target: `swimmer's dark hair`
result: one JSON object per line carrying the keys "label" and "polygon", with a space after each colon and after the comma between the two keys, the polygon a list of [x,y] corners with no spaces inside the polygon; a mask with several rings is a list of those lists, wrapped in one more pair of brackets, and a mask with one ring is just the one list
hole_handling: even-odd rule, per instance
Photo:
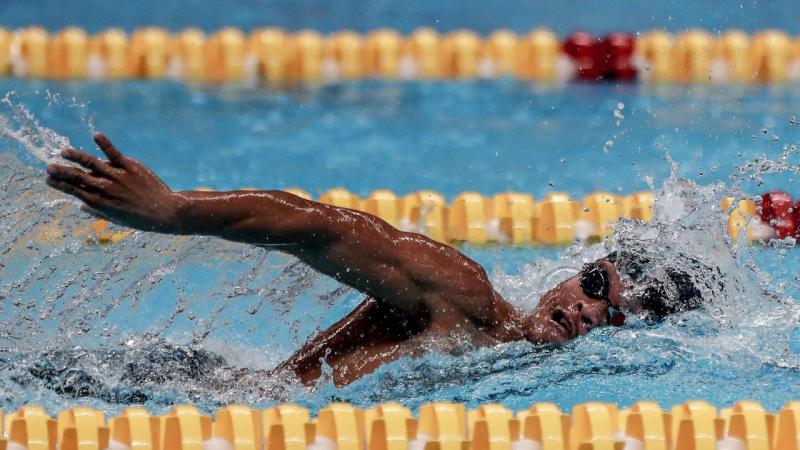
{"label": "swimmer's dark hair", "polygon": [[615,264],[618,271],[626,276],[636,292],[635,296],[639,304],[645,312],[645,320],[652,322],[659,322],[672,315],[700,308],[706,303],[703,294],[703,287],[707,290],[721,291],[724,287],[720,270],[712,268],[695,258],[682,254],[679,259],[683,268],[664,267],[663,271],[666,276],[661,279],[651,276],[649,269],[655,266],[653,258],[627,251],[620,251],[609,254],[605,259]]}

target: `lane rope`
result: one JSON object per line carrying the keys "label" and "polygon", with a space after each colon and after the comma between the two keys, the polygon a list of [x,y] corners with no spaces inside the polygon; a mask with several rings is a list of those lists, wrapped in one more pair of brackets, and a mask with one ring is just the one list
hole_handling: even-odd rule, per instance
{"label": "lane rope", "polygon": [[514,412],[499,404],[486,404],[470,410],[460,403],[430,403],[420,406],[416,415],[398,403],[383,403],[368,409],[361,409],[346,403],[333,403],[319,410],[313,419],[308,409],[292,404],[285,404],[261,410],[239,405],[232,405],[216,410],[212,416],[203,414],[192,405],[177,405],[163,416],[151,415],[142,407],[127,407],[116,417],[106,417],[103,412],[87,407],[78,407],[59,411],[54,419],[41,407],[28,405],[5,415],[1,445],[5,448],[113,449],[166,450],[210,449],[275,450],[335,449],[344,450],[413,450],[430,449],[453,450],[592,450],[628,448],[647,449],[686,449],[690,448],[787,450],[800,446],[800,436],[795,432],[800,422],[800,402],[789,402],[777,413],[767,412],[757,401],[741,401],[729,408],[719,408],[704,401],[690,401],[664,410],[655,402],[641,401],[624,410],[614,404],[594,402],[575,405],[567,415],[553,403],[536,403],[526,410]]}
{"label": "lane rope", "polygon": [[[441,242],[453,244],[535,246],[567,245],[576,241],[599,242],[610,236],[615,223],[621,219],[652,220],[654,197],[652,192],[637,192],[623,197],[605,192],[594,192],[577,201],[564,193],[550,193],[537,201],[529,194],[514,192],[499,193],[489,197],[476,192],[466,192],[456,195],[448,204],[443,195],[434,191],[420,191],[400,196],[388,190],[376,190],[364,199],[343,188],[332,188],[315,199],[325,204],[354,209],[375,215],[401,230],[421,233]],[[777,191],[765,193],[754,199],[743,199],[734,204],[734,198],[725,198],[720,206],[728,214],[727,233],[735,240],[743,237],[750,242],[770,243],[773,239],[800,238],[800,202],[795,202],[789,194]],[[86,241],[107,244],[118,242],[129,236],[130,231],[111,226],[106,220],[96,220],[72,233],[76,237],[83,236]],[[309,193],[300,189],[286,189],[285,191],[313,201]],[[196,190],[212,191],[208,187]]]}
{"label": "lane rope", "polygon": [[362,35],[346,30],[327,35],[311,30],[288,32],[278,28],[260,28],[247,33],[235,28],[224,28],[207,35],[195,27],[176,32],[154,27],[139,28],[128,34],[118,29],[109,29],[93,35],[73,26],[52,33],[40,27],[33,26],[16,30],[0,29],[0,74],[25,78],[112,80],[131,78],[153,79],[168,78],[189,82],[261,84],[276,86],[284,84],[316,84],[363,78],[408,79],[444,79],[515,78],[542,83],[562,83],[575,80],[586,81],[669,83],[775,83],[800,82],[800,39],[779,30],[766,30],[750,35],[735,29],[718,35],[698,29],[672,34],[658,30],[634,34],[618,31],[600,37],[577,31],[562,39],[548,29],[535,29],[525,35],[499,29],[485,37],[467,29],[441,34],[426,27],[405,35],[389,29],[380,29]]}

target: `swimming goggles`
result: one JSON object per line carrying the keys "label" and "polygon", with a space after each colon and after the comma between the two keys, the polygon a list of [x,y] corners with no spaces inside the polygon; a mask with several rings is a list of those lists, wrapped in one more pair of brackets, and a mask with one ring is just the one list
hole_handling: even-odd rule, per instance
{"label": "swimming goggles", "polygon": [[582,290],[585,295],[590,298],[605,301],[607,305],[607,321],[610,325],[619,327],[623,325],[625,320],[625,314],[616,306],[611,301],[609,297],[610,281],[608,272],[604,266],[596,262],[584,265],[579,275],[579,283]]}

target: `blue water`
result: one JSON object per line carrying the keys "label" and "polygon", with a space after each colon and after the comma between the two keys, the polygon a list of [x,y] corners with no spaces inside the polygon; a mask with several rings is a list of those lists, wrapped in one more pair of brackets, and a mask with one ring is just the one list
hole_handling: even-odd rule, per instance
{"label": "blue water", "polygon": [[[81,115],[91,115],[94,128],[107,134],[119,146],[152,168],[175,190],[205,186],[220,190],[245,187],[274,188],[301,187],[316,196],[333,187],[345,187],[363,196],[382,187],[403,194],[423,189],[434,189],[449,197],[471,189],[488,195],[513,189],[539,196],[559,190],[579,198],[598,189],[623,195],[648,188],[649,179],[658,186],[669,173],[667,155],[680,164],[679,174],[704,184],[727,180],[734,168],[763,154],[776,154],[796,139],[797,128],[788,122],[799,113],[800,87],[768,87],[571,85],[567,88],[544,89],[524,82],[508,81],[401,83],[371,81],[284,92],[213,86],[190,87],[170,82],[151,82],[50,84],[0,81],[0,90],[18,91],[22,101],[76,145],[92,150],[89,129]],[[47,108],[46,92],[89,105],[85,108]],[[778,178],[757,189],[746,185],[753,192],[774,188],[798,192],[786,179]]]}
{"label": "blue water", "polygon": [[562,36],[580,28],[599,33],[614,30],[641,31],[654,28],[673,30],[697,27],[715,31],[737,28],[752,31],[767,28],[780,28],[792,33],[800,31],[797,21],[798,4],[791,0],[767,1],[758,0],[732,1],[584,0],[567,3],[556,0],[449,0],[404,2],[400,4],[390,0],[346,0],[342,1],[308,0],[175,0],[167,2],[156,0],[140,0],[134,3],[118,0],[4,0],[0,5],[0,26],[15,27],[40,24],[50,29],[57,29],[72,25],[83,27],[92,32],[113,26],[129,30],[135,27],[154,25],[175,29],[194,27],[211,30],[226,26],[236,26],[247,30],[262,26],[278,26],[292,30],[307,28],[328,32],[346,28],[362,32],[386,26],[405,33],[423,25],[443,31],[468,28],[484,34],[502,27],[523,33],[537,26],[549,27]]}
{"label": "blue water", "polygon": [[[194,402],[207,410],[232,401],[263,405],[290,399],[315,409],[337,399],[363,406],[394,399],[413,407],[428,401],[499,402],[518,410],[536,401],[554,401],[564,408],[593,399],[628,405],[643,397],[669,405],[697,397],[723,406],[748,397],[774,410],[800,395],[800,333],[797,326],[797,273],[800,257],[794,249],[746,249],[728,275],[742,278],[752,288],[730,305],[653,327],[635,322],[626,328],[598,330],[559,349],[541,349],[522,343],[471,352],[463,356],[432,355],[419,360],[401,360],[341,390],[323,381],[313,392],[251,372],[249,384],[232,385],[229,367],[268,369],[287,357],[313,332],[334,322],[358,303],[361,297],[282,255],[206,238],[177,239],[141,233],[108,247],[85,243],[72,234],[90,222],[72,206],[46,203],[63,197],[42,185],[41,163],[7,140],[0,151],[5,223],[17,216],[24,217],[1,235],[0,300],[2,311],[0,374],[4,409],[35,401],[54,409],[82,403],[115,412],[129,402],[140,402],[157,411],[177,402]],[[571,86],[546,89],[521,82],[411,83],[364,82],[284,92],[150,82],[102,84],[1,81],[0,91],[15,91],[12,101],[26,106],[43,125],[69,138],[74,145],[91,149],[90,130],[103,130],[120,148],[149,166],[176,190],[205,185],[220,190],[248,186],[267,188],[301,187],[315,194],[340,185],[363,195],[382,187],[401,193],[434,188],[449,197],[468,189],[486,194],[516,189],[539,197],[557,189],[578,197],[599,189],[624,194],[660,186],[671,172],[667,157],[679,164],[678,175],[705,186],[724,182],[729,190],[736,167],[762,156],[780,159],[798,141],[798,88]],[[535,285],[533,273],[560,258],[586,258],[604,251],[577,246],[571,249],[490,247],[462,249],[488,269],[501,292],[514,300],[525,286]],[[749,194],[776,187],[800,195],[791,172],[765,176],[761,187],[747,180],[740,187]],[[41,237],[51,223],[58,223],[56,239]],[[226,363],[202,352],[225,355]],[[703,206],[711,215],[715,201]]]}

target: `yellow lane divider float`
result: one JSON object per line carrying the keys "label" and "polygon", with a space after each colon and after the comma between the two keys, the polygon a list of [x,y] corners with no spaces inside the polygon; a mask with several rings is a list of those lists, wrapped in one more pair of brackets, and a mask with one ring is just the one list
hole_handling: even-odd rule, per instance
{"label": "yellow lane divider float", "polygon": [[247,33],[235,28],[224,28],[208,34],[194,28],[173,32],[153,27],[139,28],[129,34],[117,29],[109,29],[93,35],[74,27],[52,32],[33,26],[16,30],[0,29],[0,74],[31,78],[74,79],[169,78],[186,81],[280,84],[287,83],[314,83],[371,77],[391,79],[458,79],[512,77],[539,82],[562,82],[571,80],[628,82],[637,80],[658,83],[779,83],[800,81],[800,39],[779,30],[764,30],[751,36],[735,29],[716,35],[700,29],[673,34],[658,30],[635,34],[617,33],[596,37],[583,33],[573,33],[562,40],[545,28],[521,34],[501,29],[484,37],[465,29],[442,34],[428,28],[419,29],[406,36],[389,29],[380,29],[364,34],[345,30],[326,35],[310,30],[288,32],[278,28],[260,28]]}
{"label": "yellow lane divider float", "polygon": [[[375,190],[365,199],[343,188],[334,188],[323,193],[318,200],[323,203],[368,212],[402,230],[422,233],[437,241],[455,244],[468,243],[474,245],[565,245],[578,241],[599,242],[610,236],[614,224],[621,219],[652,220],[654,198],[652,192],[638,192],[623,197],[601,191],[590,194],[579,201],[564,193],[549,193],[537,202],[530,194],[514,192],[499,193],[490,197],[474,192],[467,192],[456,195],[448,205],[443,195],[433,191],[421,191],[399,196],[388,190]],[[800,227],[800,208],[785,193],[769,193],[764,195],[757,208],[756,200],[744,199],[733,205],[733,199],[725,198],[721,206],[729,215],[727,233],[735,239],[744,234],[748,241],[768,242],[775,238],[797,237]],[[74,232],[73,237],[82,237],[89,242],[108,244],[118,242],[130,235],[131,231],[114,228],[106,220],[96,220]],[[298,189],[285,190],[306,199],[313,199],[308,192]]]}
{"label": "yellow lane divider float", "polygon": [[641,401],[624,410],[613,404],[593,402],[576,405],[567,415],[552,403],[539,403],[516,413],[501,405],[489,404],[470,410],[458,403],[433,403],[422,405],[415,417],[410,410],[397,403],[386,403],[364,410],[345,403],[333,403],[322,409],[313,419],[307,409],[290,403],[262,410],[232,404],[207,416],[191,405],[174,406],[165,416],[150,415],[145,408],[128,407],[119,416],[107,419],[102,412],[86,407],[77,407],[59,412],[54,419],[38,406],[26,406],[3,417],[0,449],[59,450],[100,450],[104,449],[155,450],[200,450],[223,449],[246,450],[580,450],[677,450],[702,449],[792,450],[800,448],[800,402],[789,402],[775,414],[767,411],[757,402],[745,401],[720,409],[704,401],[691,401],[664,411],[656,402]]}
{"label": "yellow lane divider float", "polygon": [[[334,188],[322,194],[318,200],[323,203],[363,211],[374,215],[402,230],[422,233],[438,241],[457,244],[465,242],[476,245],[494,244],[511,245],[565,245],[577,240],[600,241],[610,234],[612,225],[622,217],[648,221],[652,219],[653,194],[649,192],[641,192],[623,197],[601,192],[588,195],[581,201],[574,200],[564,193],[550,193],[538,202],[531,195],[514,192],[500,193],[490,197],[474,192],[465,192],[454,197],[451,203],[447,204],[443,195],[433,191],[420,191],[401,197],[388,190],[376,190],[364,199],[344,188]],[[106,220],[97,220],[74,231],[74,237],[84,237],[89,241],[107,244],[121,241],[130,234],[129,230],[114,229]],[[312,199],[311,194],[299,189],[287,189],[286,191],[307,199]],[[211,189],[197,188],[206,191]]]}

